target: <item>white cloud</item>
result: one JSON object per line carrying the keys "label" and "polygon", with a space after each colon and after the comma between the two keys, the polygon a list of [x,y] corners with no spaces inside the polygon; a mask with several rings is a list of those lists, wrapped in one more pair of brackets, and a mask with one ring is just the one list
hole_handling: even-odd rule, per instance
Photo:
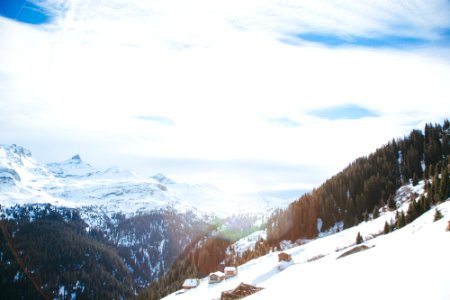
{"label": "white cloud", "polygon": [[[437,31],[450,26],[448,3],[444,1],[408,1],[404,2],[340,1],[209,1],[204,0],[178,1],[58,1],[67,5],[67,11],[51,25],[34,27],[0,19],[0,93],[2,142],[23,143],[44,160],[59,160],[80,152],[85,159],[103,166],[126,163],[123,167],[137,168],[147,174],[166,171],[176,178],[210,181],[237,190],[269,188],[266,177],[276,186],[309,186],[320,183],[360,155],[366,155],[392,138],[402,135],[423,121],[440,121],[450,110],[450,69],[448,57],[442,56],[442,48],[426,47],[419,49],[328,48],[312,44],[288,45],[282,39],[299,33],[313,31],[343,35],[379,36],[396,34],[436,40]],[[351,103],[375,111],[379,117],[336,121],[321,120],[310,115],[311,110]],[[229,168],[216,167],[227,161],[257,161],[244,172],[233,162]],[[156,122],[144,122],[135,116],[152,116],[171,121],[174,126],[162,126]],[[200,171],[193,163],[181,168],[182,161],[210,162],[211,168]],[[311,172],[305,165],[318,167],[321,175],[298,177],[294,173]],[[267,120],[286,120],[301,126],[280,126]],[[293,173],[287,165],[298,166]],[[154,164],[142,165],[146,158]],[[157,165],[156,159],[166,163]]]}

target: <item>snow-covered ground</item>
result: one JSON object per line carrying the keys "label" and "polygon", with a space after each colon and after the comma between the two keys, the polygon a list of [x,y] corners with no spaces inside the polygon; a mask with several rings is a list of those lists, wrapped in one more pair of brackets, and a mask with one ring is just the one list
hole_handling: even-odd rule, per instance
{"label": "snow-covered ground", "polygon": [[[169,295],[165,299],[175,300],[190,299],[219,299],[222,291],[233,289],[242,282],[265,288],[247,299],[382,299],[450,299],[450,284],[448,272],[450,268],[450,232],[446,231],[450,216],[450,200],[437,206],[444,216],[441,220],[434,222],[435,208],[432,209],[408,225],[387,235],[382,234],[385,222],[394,218],[395,212],[385,212],[377,219],[362,223],[352,228],[313,241],[286,251],[292,255],[293,263],[282,271],[278,271],[278,252],[272,253],[249,262],[239,267],[237,276],[215,284],[208,284],[207,278],[202,279],[199,287],[182,293]],[[364,238],[363,244],[369,249],[340,258],[337,258],[355,247],[356,236],[359,231]],[[398,201],[402,199],[399,192]]]}

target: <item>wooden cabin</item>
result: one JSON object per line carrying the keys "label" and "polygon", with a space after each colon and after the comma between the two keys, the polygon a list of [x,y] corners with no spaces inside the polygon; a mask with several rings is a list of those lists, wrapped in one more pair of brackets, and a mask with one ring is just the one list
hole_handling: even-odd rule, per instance
{"label": "wooden cabin", "polygon": [[210,273],[209,276],[209,283],[217,283],[223,281],[225,278],[225,274],[223,272],[217,271],[218,272]]}
{"label": "wooden cabin", "polygon": [[224,268],[225,278],[229,278],[237,275],[238,274],[238,270],[237,267],[232,266],[228,266]]}
{"label": "wooden cabin", "polygon": [[196,288],[199,284],[200,283],[199,279],[195,278],[189,278],[184,280],[182,287],[184,289],[189,289]]}
{"label": "wooden cabin", "polygon": [[245,297],[255,293],[263,289],[264,288],[258,287],[256,287],[248,284],[240,283],[237,287],[231,290],[225,291],[221,293],[221,300],[230,300],[241,299]]}
{"label": "wooden cabin", "polygon": [[279,262],[283,261],[290,262],[292,259],[291,255],[284,252],[282,252],[278,254],[278,258],[280,260],[278,260]]}

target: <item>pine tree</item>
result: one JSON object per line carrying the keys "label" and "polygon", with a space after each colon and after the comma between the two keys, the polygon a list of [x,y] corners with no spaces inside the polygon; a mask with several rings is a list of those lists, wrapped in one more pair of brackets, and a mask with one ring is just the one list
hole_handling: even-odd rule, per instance
{"label": "pine tree", "polygon": [[361,244],[363,241],[363,239],[359,231],[356,238],[356,244]]}
{"label": "pine tree", "polygon": [[417,186],[418,182],[418,178],[416,174],[417,173],[414,173],[412,183],[413,186]]}
{"label": "pine tree", "polygon": [[374,208],[373,209],[373,213],[372,211],[373,217],[373,219],[375,219],[379,217],[379,209],[377,205],[376,204]]}
{"label": "pine tree", "polygon": [[399,214],[397,214],[396,224],[396,228],[399,229],[405,226],[406,225],[406,221],[405,214],[402,210]]}
{"label": "pine tree", "polygon": [[390,231],[390,227],[387,221],[386,220],[384,227],[384,234],[388,234]]}
{"label": "pine tree", "polygon": [[397,208],[396,205],[395,199],[393,195],[391,195],[388,200],[388,208],[393,210]]}
{"label": "pine tree", "polygon": [[441,177],[439,189],[439,193],[440,199],[441,201],[445,201],[450,195],[449,196],[450,186],[450,179],[448,173],[448,169],[445,163],[444,165],[443,163],[441,173]]}
{"label": "pine tree", "polygon": [[440,210],[436,208],[435,210],[434,221],[434,222],[439,220],[443,218],[443,216]]}

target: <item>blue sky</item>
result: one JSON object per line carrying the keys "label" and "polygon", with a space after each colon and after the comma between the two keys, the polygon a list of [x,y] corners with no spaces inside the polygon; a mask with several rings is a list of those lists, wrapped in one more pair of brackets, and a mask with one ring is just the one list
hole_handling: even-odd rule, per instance
{"label": "blue sky", "polygon": [[368,154],[386,142],[428,122],[437,122],[449,117],[450,105],[450,2],[441,0],[419,1],[350,1],[262,0],[254,1],[166,0],[162,1],[120,0],[97,1],[43,0],[39,1],[3,1],[0,5],[0,100],[0,142],[20,144],[30,149],[38,160],[50,162],[66,159],[78,153],[87,161],[99,168],[117,165],[149,176],[160,172],[178,181],[208,182],[235,194],[288,194],[313,188],[340,170],[357,157]]}
{"label": "blue sky", "polygon": [[10,19],[25,23],[38,25],[41,24],[45,24],[51,22],[51,16],[49,12],[43,7],[32,1],[26,0],[5,0],[0,2],[0,15]]}
{"label": "blue sky", "polygon": [[355,46],[373,48],[391,47],[392,48],[402,48],[419,47],[433,42],[423,38],[403,36],[390,36],[370,37],[358,36],[344,37],[338,36],[328,35],[321,33],[304,33],[297,36],[304,41],[313,42],[330,46]]}
{"label": "blue sky", "polygon": [[349,119],[347,120],[355,119],[353,120],[369,117],[377,117],[376,113],[368,109],[355,105],[349,104],[338,106],[324,108],[311,111],[311,114],[317,117],[332,120]]}

